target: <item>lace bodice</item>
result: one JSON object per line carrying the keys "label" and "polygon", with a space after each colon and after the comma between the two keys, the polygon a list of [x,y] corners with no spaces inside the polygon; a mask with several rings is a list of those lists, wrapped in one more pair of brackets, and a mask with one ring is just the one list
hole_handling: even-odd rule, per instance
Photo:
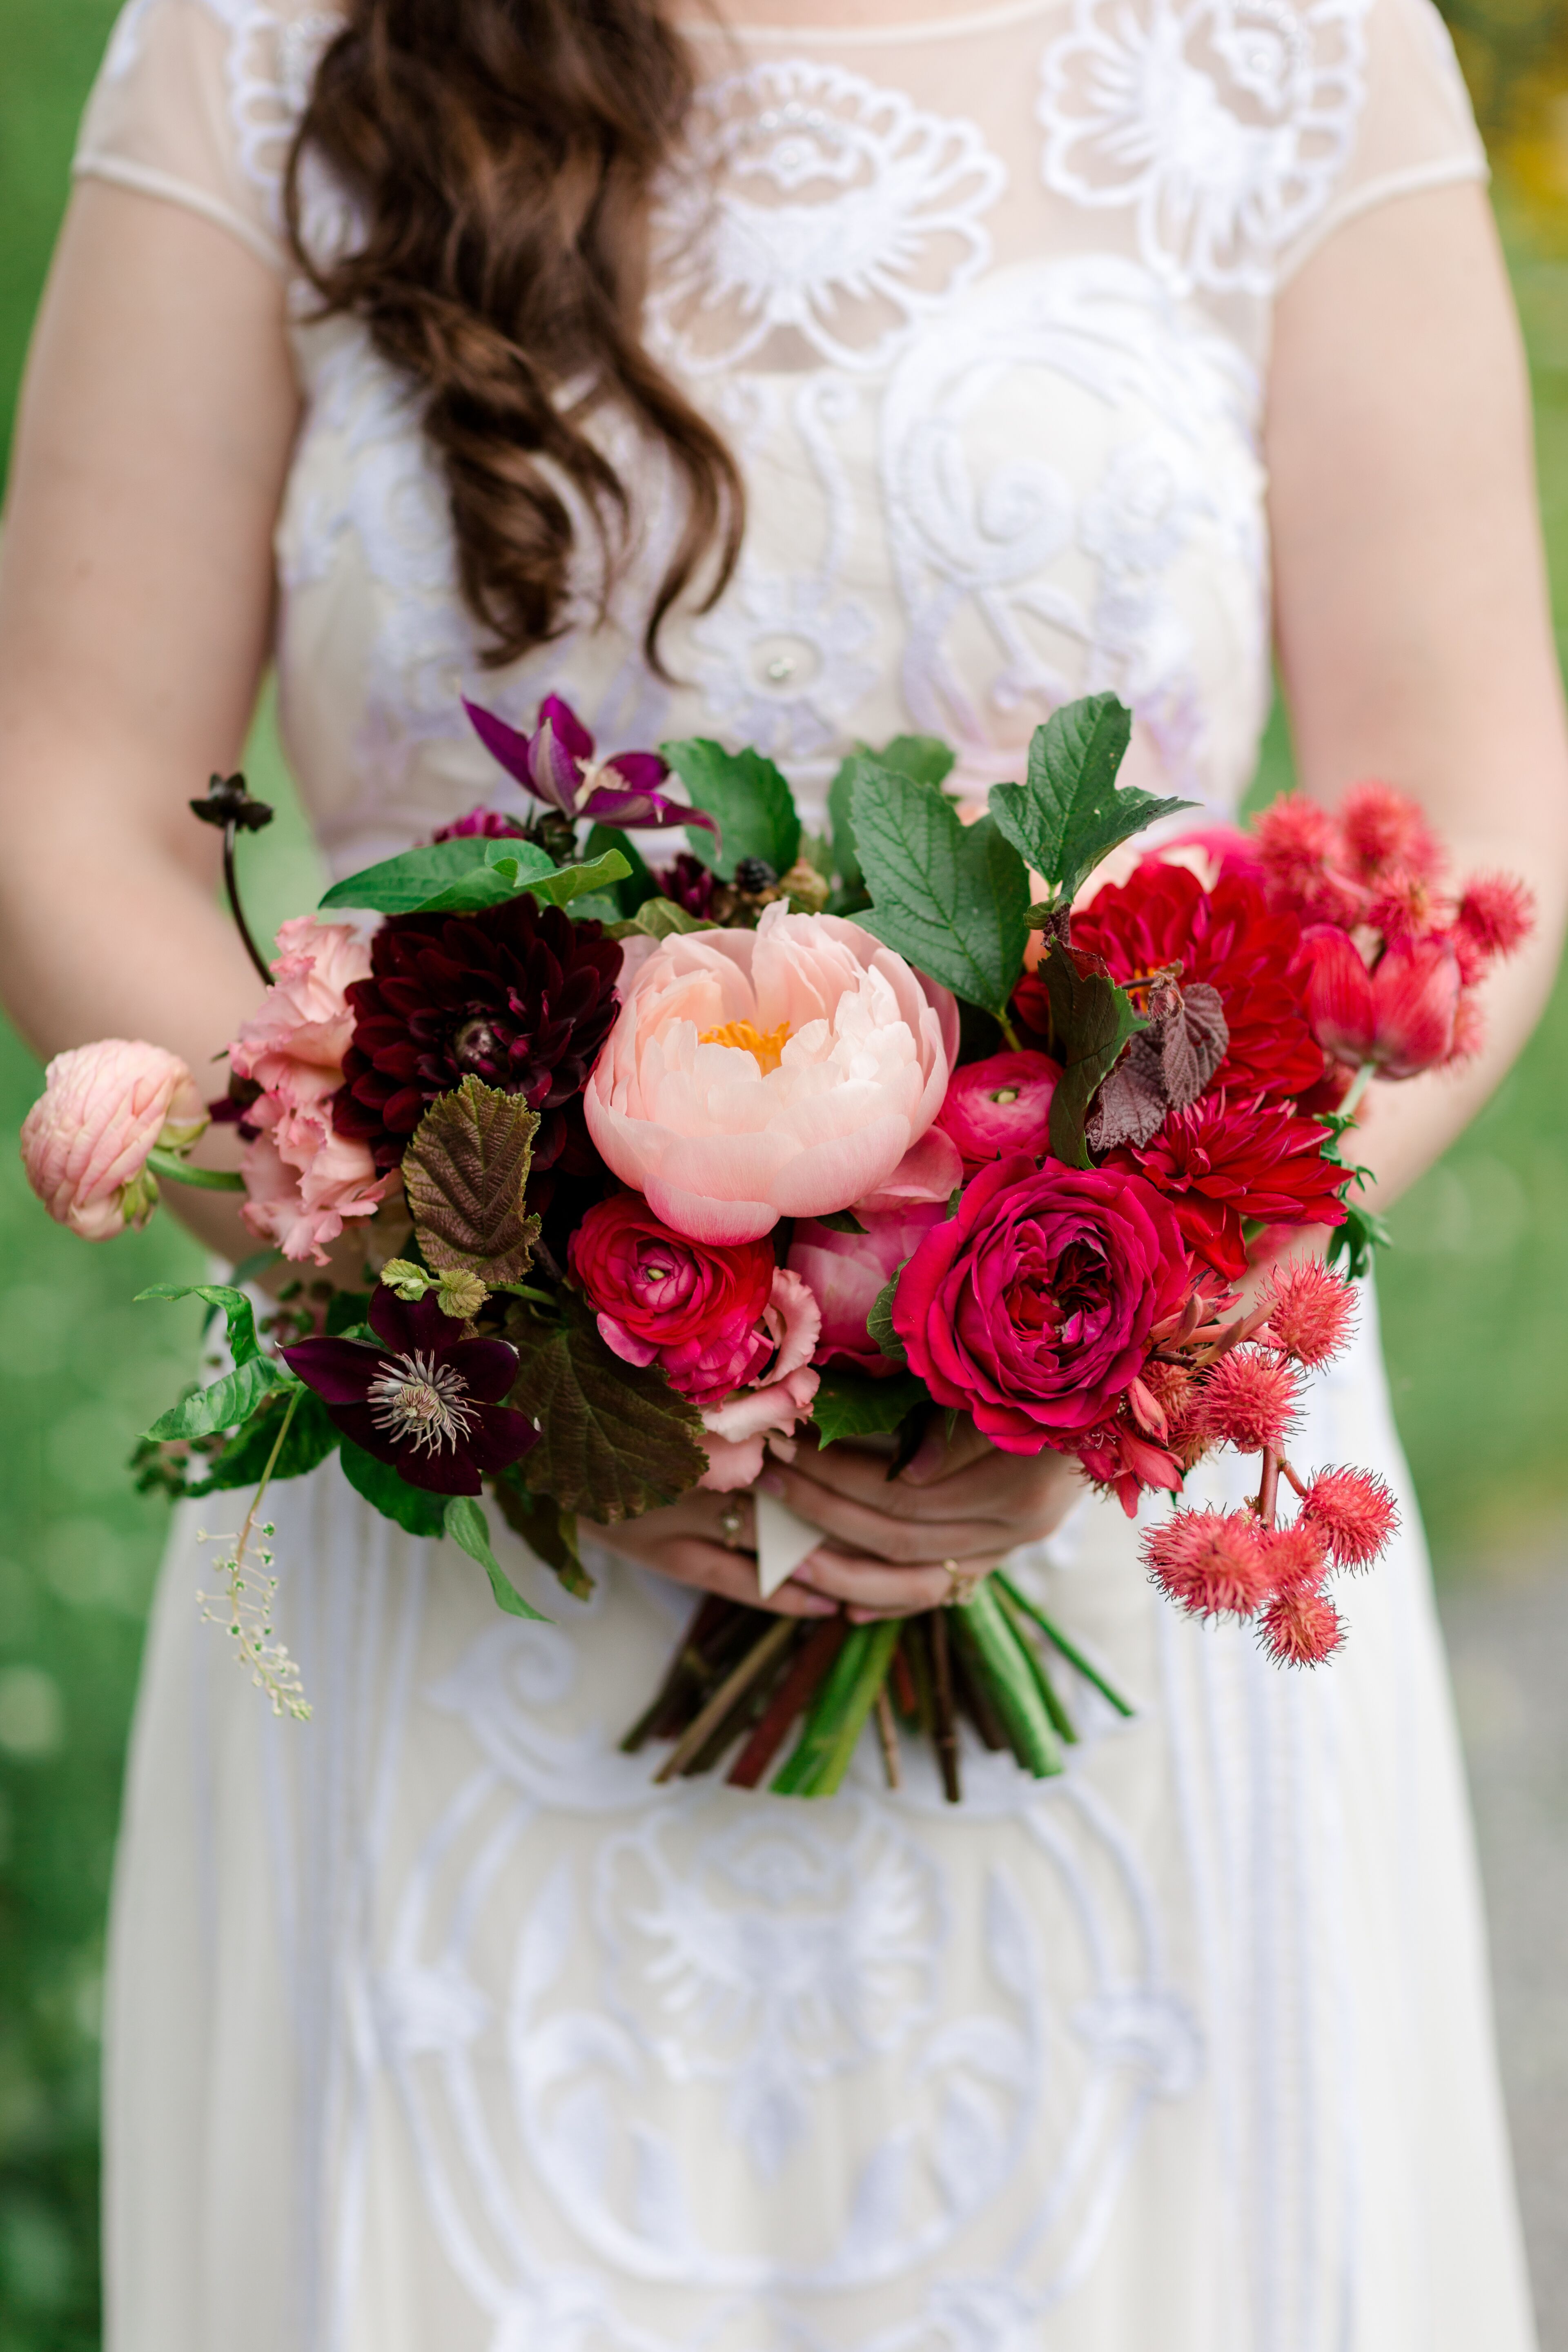
{"label": "lace bodice", "polygon": [[[497,678],[458,597],[444,496],[409,394],[352,321],[313,320],[297,294],[291,330],[306,410],[278,532],[278,661],[285,746],[337,870],[405,845],[489,792],[495,775],[460,716],[465,688],[521,721],[552,688],[576,704],[608,751],[693,731],[758,743],[783,764],[809,806],[850,744],[920,729],[954,740],[974,787],[1016,772],[1034,725],[1064,698],[1112,687],[1133,707],[1141,781],[1226,809],[1249,779],[1268,693],[1268,564],[1258,438],[1274,293],[1327,236],[1367,205],[1485,170],[1451,46],[1428,0],[1017,0],[921,26],[788,35],[691,26],[704,81],[681,160],[659,203],[647,332],[737,449],[749,484],[749,529],[740,574],[713,613],[677,617],[665,641],[674,688],[654,677],[639,653],[644,614],[669,540],[671,502],[656,457],[621,449],[641,488],[638,546],[599,627],[586,579],[576,628]],[[77,169],[194,206],[287,275],[279,190],[290,132],[336,16],[310,0],[130,0],[86,116]],[[309,186],[309,235],[346,233],[331,188]]]}

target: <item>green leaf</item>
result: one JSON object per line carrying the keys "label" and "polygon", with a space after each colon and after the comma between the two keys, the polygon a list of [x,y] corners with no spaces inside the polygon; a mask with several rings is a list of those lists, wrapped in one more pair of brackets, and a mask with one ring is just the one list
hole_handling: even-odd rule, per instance
{"label": "green leaf", "polygon": [[535,845],[513,838],[499,839],[468,836],[419,847],[353,875],[331,887],[319,903],[323,910],[342,907],[395,913],[426,911],[473,911],[514,897],[524,881],[555,873],[554,862]]}
{"label": "green leaf", "polygon": [[541,877],[522,879],[521,890],[542,903],[566,906],[582,897],[596,893],[628,877],[632,870],[628,860],[617,850],[611,849],[590,863],[570,865]]}
{"label": "green leaf", "polygon": [[1068,950],[1055,946],[1037,968],[1047,988],[1053,1022],[1053,1049],[1064,1066],[1050,1104],[1049,1150],[1057,1160],[1082,1169],[1091,1165],[1083,1129],[1095,1092],[1115,1064],[1130,1038],[1147,1025],[1136,1013],[1128,993],[1101,974],[1079,975]]}
{"label": "green leaf", "polygon": [[415,1537],[437,1538],[444,1532],[446,1507],[450,1497],[409,1485],[395,1470],[344,1436],[341,1441],[341,1457],[344,1474],[356,1491],[384,1515]]}
{"label": "green leaf", "polygon": [[654,1366],[643,1369],[626,1364],[606,1346],[579,1294],[563,1292],[560,1320],[547,1319],[524,1305],[509,1313],[505,1335],[519,1350],[521,1372],[507,1402],[536,1422],[541,1439],[521,1465],[529,1488],[552,1496],[561,1509],[611,1525],[670,1502],[695,1485],[707,1465],[700,1416]]}
{"label": "green leaf", "polygon": [[908,1358],[902,1342],[893,1327],[892,1309],[898,1288],[900,1276],[895,1275],[879,1293],[868,1316],[867,1330],[884,1357],[900,1367],[907,1367]]}
{"label": "green leaf", "polygon": [[552,1495],[530,1493],[523,1483],[521,1465],[513,1465],[494,1480],[496,1499],[509,1525],[552,1570],[567,1591],[583,1601],[592,1598],[595,1581],[584,1567],[580,1555],[575,1515],[562,1511]]}
{"label": "green leaf", "polygon": [[588,835],[584,855],[591,862],[611,849],[620,854],[627,861],[628,874],[614,886],[619,918],[630,918],[645,901],[658,895],[658,887],[648,866],[636,844],[626,832],[595,822]]}
{"label": "green leaf", "polygon": [[402,1172],[419,1245],[426,1265],[437,1271],[462,1269],[492,1285],[519,1283],[531,1266],[540,1221],[526,1214],[525,1195],[538,1118],[521,1098],[489,1087],[469,1073],[459,1087],[437,1097],[421,1121],[403,1160]]}
{"label": "green leaf", "polygon": [[676,934],[686,934],[716,927],[710,920],[695,917],[674,902],[660,896],[647,899],[631,918],[610,926],[610,936],[618,939],[641,935],[659,941]]}
{"label": "green leaf", "polygon": [[1116,777],[1131,740],[1131,715],[1113,694],[1104,693],[1065,705],[1034,733],[1025,784],[1001,783],[991,789],[988,804],[996,822],[1030,869],[1052,885],[1054,899],[1070,901],[1084,879],[1110,851],[1158,818],[1194,804],[1185,799],[1161,799],[1135,788],[1117,788]]}
{"label": "green leaf", "polygon": [[444,1516],[444,1534],[486,1569],[496,1601],[505,1613],[542,1622],[551,1622],[519,1593],[493,1554],[486,1516],[478,1499],[469,1496],[453,1496],[447,1500]]}
{"label": "green leaf", "polygon": [[[279,1424],[290,1401],[282,1391],[267,1397],[259,1408],[216,1456],[205,1481],[186,1489],[197,1498],[216,1491],[256,1486],[265,1474],[278,1439]],[[337,1448],[341,1434],[318,1397],[305,1388],[295,1394],[293,1416],[271,1474],[275,1481],[304,1475],[315,1468]]]}
{"label": "green leaf", "polygon": [[868,1230],[850,1210],[823,1214],[810,1221],[827,1230],[849,1235],[863,1235]]}
{"label": "green leaf", "polygon": [[231,1371],[169,1410],[146,1433],[154,1441],[207,1436],[245,1424],[268,1396],[300,1385],[297,1378],[284,1364],[255,1355]]}
{"label": "green leaf", "polygon": [[864,880],[857,851],[851,802],[859,760],[866,759],[929,789],[940,789],[956,761],[952,748],[937,737],[909,735],[897,737],[878,751],[861,742],[840,766],[828,791],[833,866],[847,894],[859,893]]}
{"label": "green leaf", "polygon": [[1326,1263],[1331,1267],[1342,1259],[1344,1274],[1353,1280],[1363,1277],[1371,1270],[1377,1248],[1392,1246],[1392,1236],[1384,1219],[1374,1212],[1361,1208],[1347,1201],[1345,1222],[1332,1230],[1326,1252]]}
{"label": "green leaf", "polygon": [[896,737],[871,755],[877,763],[926,788],[941,791],[957,761],[953,748],[942,739],[931,735],[908,734]]}
{"label": "green leaf", "polygon": [[794,865],[800,851],[801,824],[788,782],[775,764],[750,748],[733,755],[706,738],[663,743],[659,751],[684,783],[691,803],[715,818],[721,831],[718,845],[702,826],[690,827],[687,843],[693,855],[726,880],[732,880],[737,864],[749,856],[762,857],[781,876]]}
{"label": "green leaf", "polygon": [[911,1373],[879,1379],[836,1367],[822,1374],[811,1414],[824,1447],[847,1438],[890,1433],[929,1399],[925,1385]]}
{"label": "green leaf", "polygon": [[333,1337],[348,1336],[365,1327],[371,1300],[371,1292],[356,1290],[334,1290],[327,1303],[325,1320],[325,1334]]}
{"label": "green leaf", "polygon": [[137,1296],[134,1304],[151,1300],[177,1300],[191,1297],[200,1297],[211,1307],[221,1310],[226,1316],[229,1350],[237,1369],[259,1357],[261,1348],[256,1332],[252,1302],[240,1289],[230,1286],[201,1285],[194,1286],[164,1283],[151,1286]]}
{"label": "green leaf", "polygon": [[1028,883],[1022,861],[989,816],[966,828],[942,795],[862,759],[852,789],[853,820],[858,852],[873,906],[858,919],[879,939],[933,979],[999,1017],[1003,1015],[1021,971],[1027,937]]}

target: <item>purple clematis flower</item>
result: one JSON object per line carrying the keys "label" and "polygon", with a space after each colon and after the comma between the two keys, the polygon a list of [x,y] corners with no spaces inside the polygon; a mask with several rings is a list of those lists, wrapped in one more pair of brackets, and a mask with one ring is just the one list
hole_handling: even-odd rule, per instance
{"label": "purple clematis flower", "polygon": [[708,814],[676,803],[659,789],[670,773],[665,761],[655,752],[622,752],[605,761],[596,761],[595,739],[567,703],[553,694],[541,703],[535,732],[527,737],[495,715],[464,699],[464,710],[488,751],[525,790],[571,820],[584,818],[624,828],[652,829],[700,825],[718,837],[719,827]]}
{"label": "purple clematis flower", "polygon": [[478,1495],[483,1473],[497,1473],[522,1456],[538,1440],[529,1417],[500,1403],[517,1379],[518,1355],[504,1340],[462,1337],[462,1327],[443,1311],[432,1292],[417,1303],[405,1303],[383,1286],[373,1297],[368,1318],[384,1346],[333,1337],[310,1338],[279,1352],[291,1370],[321,1397],[333,1423],[352,1441],[395,1470],[409,1485],[446,1495]]}

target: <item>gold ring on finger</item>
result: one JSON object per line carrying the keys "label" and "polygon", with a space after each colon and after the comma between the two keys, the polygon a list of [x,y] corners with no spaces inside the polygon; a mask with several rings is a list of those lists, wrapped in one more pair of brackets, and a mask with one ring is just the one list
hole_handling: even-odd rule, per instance
{"label": "gold ring on finger", "polygon": [[942,1566],[949,1580],[949,1591],[945,1605],[951,1607],[966,1605],[972,1601],[976,1586],[981,1580],[979,1576],[963,1570],[957,1560],[950,1558],[943,1560]]}
{"label": "gold ring on finger", "polygon": [[718,1521],[718,1530],[725,1548],[734,1550],[743,1549],[746,1524],[744,1512],[739,1502],[731,1502],[722,1511]]}

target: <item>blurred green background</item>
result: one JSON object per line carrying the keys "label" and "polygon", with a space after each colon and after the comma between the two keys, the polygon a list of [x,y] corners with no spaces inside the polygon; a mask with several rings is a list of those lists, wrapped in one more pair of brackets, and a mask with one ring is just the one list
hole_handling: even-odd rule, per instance
{"label": "blurred green background", "polygon": [[[122,1757],[143,1620],[163,1529],[163,1507],[130,1495],[121,1465],[132,1440],[186,1374],[195,1328],[182,1309],[129,1303],[145,1283],[190,1274],[195,1253],[167,1221],[108,1252],[87,1249],[47,1223],[26,1192],[13,1154],[0,1145],[0,2352],[87,2352],[97,2346],[97,2069],[103,1924]],[[1443,1578],[1482,1577],[1568,1523],[1568,986],[1563,987],[1531,1047],[1486,1113],[1398,1210],[1381,1287],[1395,1398]],[[1568,0],[1453,0],[1449,16],[1499,172],[1497,194],[1535,373],[1543,503],[1554,568],[1560,645],[1568,630]],[[64,196],[75,121],[115,12],[114,0],[0,0],[0,432],[6,435],[28,329]],[[267,842],[262,911],[273,921],[310,903],[310,851],[295,814]],[[37,1064],[0,1029],[0,1135],[14,1133],[39,1085]],[[252,752],[252,775],[267,798],[289,796],[264,709]],[[1277,713],[1258,782],[1268,795],[1289,779],[1289,748]]]}

